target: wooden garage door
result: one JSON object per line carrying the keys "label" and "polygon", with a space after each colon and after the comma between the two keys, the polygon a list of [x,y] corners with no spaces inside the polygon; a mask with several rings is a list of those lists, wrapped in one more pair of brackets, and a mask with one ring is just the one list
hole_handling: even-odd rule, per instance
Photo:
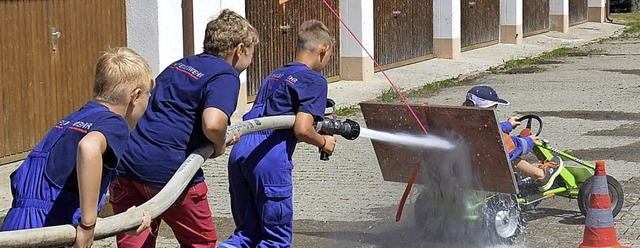
{"label": "wooden garage door", "polygon": [[383,68],[390,68],[416,62],[427,59],[432,58],[433,46],[433,1],[417,0],[374,0],[374,57]]}
{"label": "wooden garage door", "polygon": [[461,0],[461,42],[462,50],[468,50],[483,46],[497,43],[499,39],[500,11],[499,0]]}
{"label": "wooden garage door", "polygon": [[524,36],[528,36],[545,32],[549,31],[550,27],[549,14],[549,0],[524,0],[523,3],[523,28]]}
{"label": "wooden garage door", "polygon": [[126,45],[126,31],[125,0],[94,0],[89,4],[82,0],[19,0],[17,1],[0,1],[0,15],[4,20],[0,25],[0,29],[4,33],[0,37],[0,77],[2,82],[0,96],[0,114],[3,128],[0,132],[0,164],[22,159],[29,152],[56,121],[80,107],[92,97],[92,89],[96,61],[101,51],[109,47],[122,46]]}
{"label": "wooden garage door", "polygon": [[[322,72],[324,76],[332,80],[339,78],[340,62],[340,23],[322,1],[293,0],[281,5],[276,0],[257,0],[247,1],[246,10],[246,17],[258,31],[262,42],[257,47],[252,63],[247,70],[247,91],[248,99],[252,102],[258,92],[263,79],[271,72],[294,59],[298,28],[302,22],[312,19],[320,20],[326,25],[335,37],[336,42],[331,60]],[[339,0],[329,0],[328,3],[339,12]]]}
{"label": "wooden garage door", "polygon": [[583,23],[587,21],[588,9],[588,0],[570,0],[569,3],[569,19],[570,25],[575,25]]}

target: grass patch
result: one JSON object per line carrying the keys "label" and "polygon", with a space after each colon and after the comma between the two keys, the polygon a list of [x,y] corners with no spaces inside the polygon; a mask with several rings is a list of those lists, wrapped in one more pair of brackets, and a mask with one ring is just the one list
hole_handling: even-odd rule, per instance
{"label": "grass patch", "polygon": [[464,85],[466,83],[456,78],[452,78],[444,80],[435,82],[425,85],[420,88],[416,89],[406,92],[405,97],[425,97],[432,96],[440,92],[442,90],[440,89],[456,86]]}
{"label": "grass patch", "polygon": [[572,56],[586,56],[598,52],[602,51],[597,49],[585,50],[587,51],[574,47],[562,47],[548,52],[544,52],[540,55],[536,57],[531,57],[506,61],[502,66],[498,67],[492,67],[488,69],[490,72],[495,74],[500,73],[512,73],[509,71],[518,71],[514,69],[528,67],[535,69],[534,72],[538,72],[547,71],[544,68],[535,66],[535,65],[540,64],[544,64],[542,61],[548,60],[556,58]]}
{"label": "grass patch", "polygon": [[628,37],[640,37],[640,13],[621,13],[617,14],[612,14],[611,17],[614,21],[615,22],[621,23],[627,25],[628,25],[628,27],[624,29],[621,35],[621,37],[625,38]]}
{"label": "grass patch", "polygon": [[[442,80],[427,84],[419,88],[411,90],[401,92],[406,98],[417,97],[427,97],[432,96],[440,92],[441,89],[449,87],[458,86],[466,84],[465,81],[462,81],[457,78],[449,78],[451,79]],[[389,89],[382,92],[380,96],[377,97],[377,100],[386,102],[390,102],[400,100],[400,98],[393,88],[389,88]]]}
{"label": "grass patch", "polygon": [[542,72],[547,71],[547,67],[537,66],[533,65],[535,66],[525,66],[513,68],[504,72],[507,74],[528,74]]}
{"label": "grass patch", "polygon": [[360,108],[354,105],[355,106],[346,107],[342,107],[336,110],[336,115],[341,116],[349,116],[360,112]]}
{"label": "grass patch", "polygon": [[377,101],[378,100],[386,102],[390,102],[395,101],[400,99],[399,95],[396,92],[393,88],[389,88],[381,93],[381,95],[377,97]]}

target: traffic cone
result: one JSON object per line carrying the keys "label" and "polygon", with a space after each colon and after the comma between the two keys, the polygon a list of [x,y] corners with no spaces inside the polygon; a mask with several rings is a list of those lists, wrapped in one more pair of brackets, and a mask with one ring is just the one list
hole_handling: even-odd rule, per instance
{"label": "traffic cone", "polygon": [[596,161],[596,166],[589,203],[589,207],[586,218],[583,241],[579,248],[606,247],[616,248],[617,247],[623,248],[628,246],[624,246],[619,243],[614,225],[613,216],[611,208],[611,204],[606,176],[605,165],[605,161]]}

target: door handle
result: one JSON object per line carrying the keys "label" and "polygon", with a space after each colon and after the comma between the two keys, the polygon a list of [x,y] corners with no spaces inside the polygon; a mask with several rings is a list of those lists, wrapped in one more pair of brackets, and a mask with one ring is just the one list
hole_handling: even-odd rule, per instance
{"label": "door handle", "polygon": [[291,28],[289,24],[287,23],[284,24],[279,26],[279,28],[283,33],[288,31]]}
{"label": "door handle", "polygon": [[60,38],[61,34],[60,30],[59,32],[54,26],[52,29],[51,27],[51,33],[52,37],[51,41],[52,45],[52,49],[53,51],[57,51],[57,39]]}

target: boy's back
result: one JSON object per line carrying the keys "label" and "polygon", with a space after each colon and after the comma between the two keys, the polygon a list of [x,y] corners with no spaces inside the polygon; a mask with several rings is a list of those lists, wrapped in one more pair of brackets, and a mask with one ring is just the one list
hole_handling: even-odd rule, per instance
{"label": "boy's back", "polygon": [[[14,200],[13,206],[15,209],[30,208],[27,212],[39,212],[44,209],[50,209],[57,214],[48,215],[42,220],[27,222],[18,221],[25,216],[19,215],[8,215],[3,224],[3,230],[15,230],[73,223],[75,225],[80,217],[80,209],[73,207],[79,205],[78,190],[75,169],[78,143],[89,131],[100,131],[109,142],[110,152],[104,156],[104,166],[110,170],[103,171],[102,181],[100,190],[101,194],[99,206],[102,206],[107,187],[113,176],[112,169],[114,169],[125,148],[129,132],[127,123],[123,117],[112,112],[104,106],[91,100],[79,110],[60,120],[45,136],[23,163],[11,176],[12,181],[11,186],[18,200]],[[43,206],[46,208],[31,208],[35,206]],[[53,202],[47,203],[50,199],[57,199]],[[48,183],[42,183],[43,178]],[[41,215],[30,215],[34,217]]]}
{"label": "boy's back", "polygon": [[[235,111],[240,84],[237,71],[227,62],[211,54],[203,53],[178,60],[166,68],[157,78],[157,87],[152,93],[149,108],[140,120],[137,127],[131,134],[131,139],[118,172],[122,176],[147,184],[162,186],[167,182],[190,153],[208,141],[202,130],[202,113],[205,108],[215,106],[229,116]],[[194,183],[204,181],[202,170],[198,170]],[[169,126],[170,132],[166,131]]]}

